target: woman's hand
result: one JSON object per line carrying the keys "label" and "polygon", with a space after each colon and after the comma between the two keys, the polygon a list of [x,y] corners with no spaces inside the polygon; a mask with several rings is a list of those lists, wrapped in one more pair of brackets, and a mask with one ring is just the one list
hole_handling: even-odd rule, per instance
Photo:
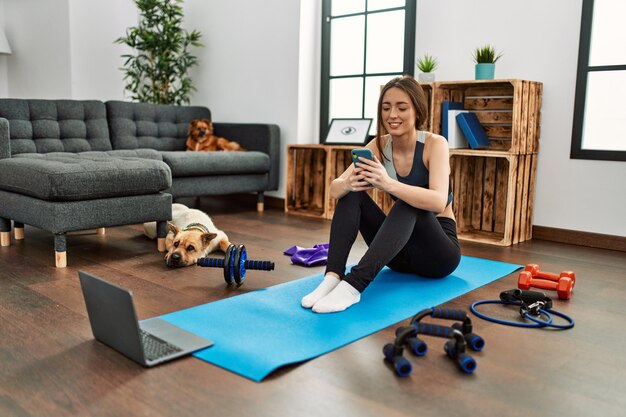
{"label": "woman's hand", "polygon": [[369,186],[363,189],[367,189],[373,187],[385,191],[387,190],[392,181],[385,168],[375,156],[373,160],[370,160],[365,158],[359,157],[359,162],[357,162],[354,172],[354,176],[358,178],[361,183],[364,182]]}
{"label": "woman's hand", "polygon": [[[352,172],[345,180],[345,190],[349,192],[367,191],[372,188],[365,178],[364,168],[360,167],[361,163],[357,162],[356,166]],[[360,157],[359,160],[364,159]]]}

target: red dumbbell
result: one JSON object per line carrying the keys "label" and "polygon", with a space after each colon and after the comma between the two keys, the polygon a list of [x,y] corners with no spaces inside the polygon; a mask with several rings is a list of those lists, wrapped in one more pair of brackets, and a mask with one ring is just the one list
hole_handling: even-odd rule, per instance
{"label": "red dumbbell", "polygon": [[518,289],[527,290],[533,287],[548,290],[556,291],[559,298],[565,300],[570,298],[573,288],[573,281],[568,277],[562,277],[556,282],[553,281],[535,278],[527,270],[520,273],[518,281]]}
{"label": "red dumbbell", "polygon": [[525,270],[531,273],[534,278],[539,278],[548,280],[556,282],[559,282],[560,278],[567,277],[571,278],[572,282],[572,286],[574,286],[576,279],[574,271],[562,271],[559,275],[552,273],[541,271],[539,265],[533,264],[529,264],[525,266]]}

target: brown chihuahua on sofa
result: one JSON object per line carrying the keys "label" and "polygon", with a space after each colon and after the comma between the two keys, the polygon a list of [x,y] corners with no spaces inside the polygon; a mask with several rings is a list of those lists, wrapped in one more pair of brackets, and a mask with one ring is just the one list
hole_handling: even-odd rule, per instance
{"label": "brown chihuahua on sofa", "polygon": [[186,144],[187,151],[246,151],[239,143],[220,137],[213,135],[213,123],[208,119],[194,119],[190,122]]}

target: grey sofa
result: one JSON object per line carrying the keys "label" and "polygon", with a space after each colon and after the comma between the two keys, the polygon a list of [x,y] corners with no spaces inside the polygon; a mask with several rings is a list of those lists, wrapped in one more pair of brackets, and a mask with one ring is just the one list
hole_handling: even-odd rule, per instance
{"label": "grey sofa", "polygon": [[236,140],[250,151],[246,152],[185,152],[188,123],[194,118],[211,118],[207,107],[172,106],[112,101],[42,100],[0,99],[0,246],[9,246],[12,220],[15,239],[23,239],[24,223],[55,233],[55,264],[60,268],[66,264],[66,233],[73,231],[139,223],[156,220],[159,248],[163,251],[167,220],[171,219],[172,197],[197,196],[252,192],[258,195],[257,210],[263,210],[263,192],[278,189],[279,149],[279,131],[277,126],[262,124],[214,124],[215,134]]}
{"label": "grey sofa", "polygon": [[106,105],[112,148],[118,150],[156,149],[172,172],[172,187],[166,191],[175,198],[184,197],[254,192],[258,193],[258,209],[262,211],[264,191],[278,190],[280,143],[278,126],[270,124],[238,124],[214,123],[215,135],[238,141],[248,152],[185,152],[188,124],[193,119],[211,119],[210,109],[203,107],[189,107],[108,101]]}

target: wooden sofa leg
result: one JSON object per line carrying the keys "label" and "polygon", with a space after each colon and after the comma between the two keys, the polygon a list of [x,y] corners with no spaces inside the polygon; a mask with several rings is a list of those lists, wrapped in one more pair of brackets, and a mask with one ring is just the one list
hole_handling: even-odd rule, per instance
{"label": "wooden sofa leg", "polygon": [[55,259],[55,264],[57,268],[64,268],[67,266],[66,245],[66,237],[65,233],[59,233],[55,235],[54,239]]}
{"label": "wooden sofa leg", "polygon": [[263,212],[264,210],[264,194],[263,192],[259,192],[257,195],[257,212]]}
{"label": "wooden sofa leg", "polygon": [[97,234],[100,235],[105,235],[106,233],[106,228],[102,227],[103,228],[97,228]]}
{"label": "wooden sofa leg", "polygon": [[24,238],[24,223],[14,222],[14,236],[16,240],[23,240]]}
{"label": "wooden sofa leg", "polygon": [[0,217],[0,246],[4,247],[9,246],[10,246],[10,239],[11,221],[8,219]]}
{"label": "wooden sofa leg", "polygon": [[55,250],[55,266],[58,268],[65,268],[67,265],[67,257],[66,252],[56,252]]}
{"label": "wooden sofa leg", "polygon": [[0,232],[0,246],[4,247],[9,246],[10,246],[10,232]]}
{"label": "wooden sofa leg", "polygon": [[157,248],[159,252],[164,252],[166,251],[166,247],[165,242],[168,231],[167,225],[167,221],[157,221]]}

